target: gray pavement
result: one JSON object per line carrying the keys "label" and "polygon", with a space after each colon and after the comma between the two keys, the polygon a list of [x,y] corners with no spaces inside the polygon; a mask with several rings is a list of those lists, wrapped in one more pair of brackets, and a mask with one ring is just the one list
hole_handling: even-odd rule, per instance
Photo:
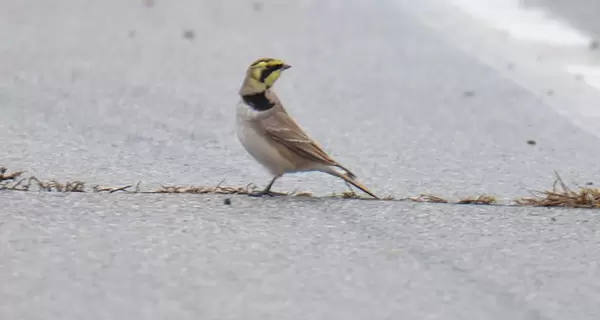
{"label": "gray pavement", "polygon": [[[551,186],[555,169],[568,181],[600,183],[596,172],[600,138],[585,131],[544,103],[542,99],[456,46],[447,36],[425,26],[393,1],[260,1],[159,1],[153,2],[93,1],[31,2],[0,0],[0,165],[44,178],[85,181],[90,184],[197,185],[267,183],[269,176],[247,156],[234,137],[235,96],[247,64],[259,56],[281,57],[293,66],[277,85],[279,96],[310,134],[377,193],[406,196],[429,192],[450,198],[487,192],[508,199]],[[595,211],[504,207],[483,207],[314,199],[233,197],[229,207],[220,196],[51,194],[2,192],[0,198],[0,319],[566,319],[597,319],[600,314],[598,215]],[[319,194],[345,190],[344,183],[316,173],[284,177],[275,187],[280,190],[310,190]]]}
{"label": "gray pavement", "polygon": [[598,17],[600,14],[600,2],[593,0],[579,0],[575,1],[567,0],[523,0],[523,3],[528,6],[543,8],[549,10],[550,13],[566,22],[579,28],[592,35],[597,39],[600,39],[600,24],[598,21]]}
{"label": "gray pavement", "polygon": [[231,206],[224,206],[222,196],[84,195],[41,194],[35,197],[19,193],[13,195],[5,208],[3,255],[0,266],[2,319],[395,319],[593,319],[598,313],[598,229],[600,217],[592,211],[557,210],[518,208],[453,207],[438,205],[309,199],[275,199],[267,201],[234,197]]}

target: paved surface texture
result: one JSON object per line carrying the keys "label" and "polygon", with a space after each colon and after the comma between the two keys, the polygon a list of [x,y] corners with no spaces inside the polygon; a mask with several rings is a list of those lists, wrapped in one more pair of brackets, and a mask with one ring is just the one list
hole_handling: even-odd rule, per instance
{"label": "paved surface texture", "polygon": [[[508,199],[551,186],[555,169],[568,181],[600,184],[597,173],[600,139],[551,109],[542,99],[460,48],[450,37],[422,24],[405,6],[392,1],[159,1],[90,1],[32,2],[0,0],[0,165],[48,179],[83,180],[91,184],[198,185],[266,183],[270,177],[248,157],[235,139],[234,116],[237,93],[247,64],[261,55],[282,58],[293,66],[277,85],[278,94],[299,122],[341,162],[357,173],[377,194],[403,196],[430,193],[451,197],[489,193]],[[220,196],[2,193],[0,200],[0,319],[393,319],[598,319],[600,310],[598,213],[594,211],[505,207],[480,207],[341,200],[232,197],[228,207]],[[276,190],[310,190],[319,194],[346,190],[341,181],[316,173],[286,177],[276,184]]]}
{"label": "paved surface texture", "polygon": [[265,201],[257,199],[234,198],[230,207],[223,204],[223,198],[209,196],[93,195],[42,195],[34,197],[17,193],[5,208],[3,253],[0,267],[2,319],[381,319],[403,318],[422,319],[594,319],[598,313],[599,216],[589,211],[502,208],[491,210],[484,207],[378,203],[369,201],[345,201],[310,199]]}
{"label": "paved surface texture", "polygon": [[552,14],[571,24],[580,28],[585,31],[594,35],[596,39],[600,39],[600,25],[597,18],[600,13],[600,3],[593,0],[580,0],[576,1],[562,0],[523,0],[524,4],[532,6],[545,8],[550,10]]}

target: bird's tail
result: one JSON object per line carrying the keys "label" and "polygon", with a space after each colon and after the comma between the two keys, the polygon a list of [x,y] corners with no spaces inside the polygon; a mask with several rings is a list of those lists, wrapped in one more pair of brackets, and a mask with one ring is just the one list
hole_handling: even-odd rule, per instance
{"label": "bird's tail", "polygon": [[366,193],[376,199],[381,199],[378,197],[368,189],[368,188],[358,181],[354,175],[350,173],[343,173],[339,172],[336,170],[332,169],[332,170],[326,172],[328,173],[335,176],[340,178],[347,182]]}

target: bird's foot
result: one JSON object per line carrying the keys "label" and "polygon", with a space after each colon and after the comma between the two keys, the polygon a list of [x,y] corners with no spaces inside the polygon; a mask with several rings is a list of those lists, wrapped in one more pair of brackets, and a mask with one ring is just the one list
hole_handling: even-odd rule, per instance
{"label": "bird's foot", "polygon": [[288,194],[284,193],[276,192],[272,191],[268,191],[262,190],[264,191],[253,192],[248,194],[248,196],[254,197],[271,196],[269,197],[280,196],[285,196]]}

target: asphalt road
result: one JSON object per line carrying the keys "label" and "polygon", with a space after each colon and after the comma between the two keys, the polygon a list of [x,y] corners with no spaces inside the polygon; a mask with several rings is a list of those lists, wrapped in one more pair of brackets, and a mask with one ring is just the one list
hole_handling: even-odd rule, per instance
{"label": "asphalt road", "polygon": [[[237,91],[248,63],[260,56],[280,57],[293,66],[276,86],[280,97],[307,131],[378,194],[402,197],[430,193],[452,198],[488,193],[509,199],[551,186],[555,169],[569,182],[599,184],[600,137],[572,117],[579,106],[562,103],[518,82],[531,74],[526,67],[510,75],[483,61],[476,51],[465,51],[458,38],[429,26],[405,1],[220,1],[90,1],[32,2],[0,0],[0,165],[48,179],[82,180],[90,184],[119,185],[140,182],[149,187],[165,184],[198,185],[266,183],[270,177],[250,159],[235,139],[234,116]],[[599,217],[597,211],[319,199],[231,197],[232,205],[224,205],[222,195],[65,194],[1,192],[0,201],[0,319],[566,319],[596,319],[600,316]],[[276,190],[308,190],[320,194],[346,190],[342,182],[316,173],[286,177],[276,184]],[[575,97],[577,92],[553,86],[557,97]],[[559,6],[552,9],[567,20],[573,17]],[[487,40],[502,45],[500,37]]]}
{"label": "asphalt road", "polygon": [[524,4],[533,7],[539,7],[547,9],[553,14],[563,20],[585,31],[593,34],[597,39],[600,38],[600,25],[597,18],[600,13],[600,3],[593,0],[579,0],[575,2],[567,0],[523,0]]}

